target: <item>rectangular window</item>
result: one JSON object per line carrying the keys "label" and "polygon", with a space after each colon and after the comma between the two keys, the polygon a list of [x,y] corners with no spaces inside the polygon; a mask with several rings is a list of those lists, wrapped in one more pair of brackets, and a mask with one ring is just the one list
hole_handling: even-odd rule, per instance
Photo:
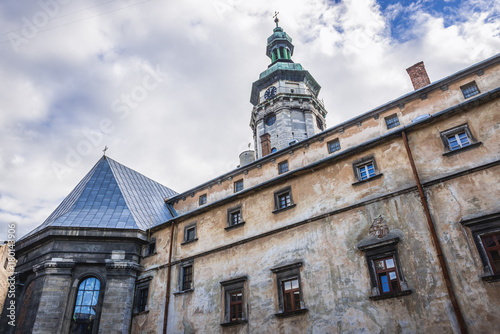
{"label": "rectangular window", "polygon": [[500,233],[482,236],[480,237],[483,243],[485,252],[486,252],[489,261],[494,274],[500,274]]}
{"label": "rectangular window", "polygon": [[375,269],[376,271],[379,288],[380,293],[389,293],[399,291],[401,290],[398,278],[394,257],[385,258],[374,260]]}
{"label": "rectangular window", "polygon": [[193,273],[193,266],[191,265],[186,265],[181,268],[182,273],[181,290],[184,291],[192,289]]}
{"label": "rectangular window", "polygon": [[448,130],[441,132],[440,134],[445,147],[445,151],[444,155],[448,155],[453,154],[459,152],[463,149],[475,147],[481,144],[475,140],[467,124],[464,124]]}
{"label": "rectangular window", "polygon": [[271,269],[271,270],[276,276],[276,281],[278,288],[278,301],[279,309],[275,316],[279,318],[289,316],[295,314],[301,314],[307,312],[307,310],[304,306],[301,284],[300,273],[300,267],[302,266],[302,262],[299,262]]}
{"label": "rectangular window", "polygon": [[288,165],[288,161],[283,161],[278,164],[278,168],[279,174],[282,174],[289,171]]}
{"label": "rectangular window", "polygon": [[284,302],[284,311],[287,312],[298,310],[300,309],[300,295],[299,282],[297,278],[295,278],[290,280],[282,281],[283,296]]}
{"label": "rectangular window", "polygon": [[235,182],[234,183],[234,191],[235,193],[240,191],[244,189],[243,182],[243,180],[239,180]]}
{"label": "rectangular window", "polygon": [[199,205],[203,205],[207,203],[207,195],[205,194],[201,195],[200,194],[199,201]]}
{"label": "rectangular window", "polygon": [[148,310],[148,306],[149,288],[151,280],[151,276],[147,278],[142,280],[137,283],[136,288],[135,298],[134,305],[134,313],[138,313],[143,312]]}
{"label": "rectangular window", "polygon": [[197,225],[195,221],[194,223],[190,223],[190,224],[184,227],[184,234],[183,243],[181,244],[189,243],[197,240]]}
{"label": "rectangular window", "polygon": [[230,213],[230,226],[233,226],[241,223],[241,211],[239,210],[235,211]]}
{"label": "rectangular window", "polygon": [[246,313],[247,308],[245,295],[247,276],[235,278],[226,281],[220,282],[222,289],[223,298],[222,317],[221,326],[230,326],[247,322]]}
{"label": "rectangular window", "polygon": [[227,220],[227,227],[224,229],[229,230],[243,225],[244,223],[242,216],[242,211],[241,206],[238,206],[228,209]]}
{"label": "rectangular window", "polygon": [[230,321],[232,322],[242,320],[243,316],[243,297],[242,299],[243,294],[241,290],[236,292],[230,294]]}
{"label": "rectangular window", "polygon": [[146,307],[148,298],[148,294],[149,288],[144,288],[139,290],[139,297],[138,312],[142,312],[146,310]]}
{"label": "rectangular window", "polygon": [[341,149],[339,140],[338,138],[336,139],[331,141],[327,143],[328,151],[330,153],[332,153]]}
{"label": "rectangular window", "polygon": [[275,212],[289,208],[295,206],[292,195],[291,188],[292,187],[289,187],[282,189],[274,193],[275,203]]}
{"label": "rectangular window", "polygon": [[382,176],[382,173],[379,172],[374,156],[367,156],[353,162],[353,166],[354,174],[357,181],[352,184],[355,185],[366,182],[366,181],[378,178]]}
{"label": "rectangular window", "polygon": [[393,114],[393,115],[386,117],[385,120],[387,128],[388,129],[390,129],[396,127],[400,125],[399,120],[397,114]]}
{"label": "rectangular window", "polygon": [[365,180],[371,177],[375,176],[375,170],[374,166],[372,162],[368,163],[366,165],[358,166],[358,175],[360,180]]}
{"label": "rectangular window", "polygon": [[475,95],[479,94],[480,92],[475,82],[474,81],[472,82],[467,84],[460,87],[464,96],[466,99]]}
{"label": "rectangular window", "polygon": [[156,240],[151,240],[147,246],[145,252],[145,256],[147,256],[154,255],[156,252]]}

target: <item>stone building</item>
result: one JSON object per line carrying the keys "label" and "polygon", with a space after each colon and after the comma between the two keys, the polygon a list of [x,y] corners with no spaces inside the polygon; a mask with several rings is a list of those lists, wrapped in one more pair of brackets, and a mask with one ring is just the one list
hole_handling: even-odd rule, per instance
{"label": "stone building", "polygon": [[8,328],[2,315],[2,330],[19,333],[380,333],[495,333],[500,319],[500,155],[500,54],[430,84],[422,62],[407,69],[416,90],[336,126],[325,129],[326,109],[318,99],[320,86],[308,72],[292,61],[293,47],[290,37],[277,25],[268,41],[267,53],[272,62],[251,88],[251,124],[256,144],[255,161],[252,152],[243,152],[240,167],[179,194],[104,156],[44,223],[17,243],[17,328]]}

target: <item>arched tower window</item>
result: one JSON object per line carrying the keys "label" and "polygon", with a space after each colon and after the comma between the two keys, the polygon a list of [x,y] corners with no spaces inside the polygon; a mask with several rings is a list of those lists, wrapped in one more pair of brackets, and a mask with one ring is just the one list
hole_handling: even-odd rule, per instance
{"label": "arched tower window", "polygon": [[98,307],[99,295],[101,283],[96,277],[88,277],[80,283],[77,291],[74,311],[72,317],[73,322],[72,324],[71,333],[85,334],[94,332],[99,314]]}

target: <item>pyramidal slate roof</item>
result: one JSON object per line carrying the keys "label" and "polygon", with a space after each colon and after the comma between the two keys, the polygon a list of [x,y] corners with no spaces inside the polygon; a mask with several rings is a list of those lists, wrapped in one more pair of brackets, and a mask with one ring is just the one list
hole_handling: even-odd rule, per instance
{"label": "pyramidal slate roof", "polygon": [[86,227],[138,229],[144,230],[173,218],[176,214],[173,208],[166,204],[163,200],[177,194],[176,192],[113,160],[107,156],[103,156],[48,218],[44,222],[26,236],[33,234],[49,226],[68,227]]}

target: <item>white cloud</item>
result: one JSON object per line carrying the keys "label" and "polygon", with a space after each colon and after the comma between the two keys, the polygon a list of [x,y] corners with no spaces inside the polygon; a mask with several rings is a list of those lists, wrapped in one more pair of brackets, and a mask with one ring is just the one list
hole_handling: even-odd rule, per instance
{"label": "white cloud", "polygon": [[[295,46],[294,61],[302,63],[323,87],[320,95],[329,111],[327,121],[329,126],[355,116],[412,90],[405,68],[423,59],[432,80],[438,79],[495,54],[499,48],[499,21],[488,19],[499,7],[483,1],[467,4],[477,10],[466,15],[466,7],[457,7],[455,11],[460,19],[445,28],[442,18],[425,12],[420,1],[409,7],[394,6],[382,13],[374,0],[334,2],[318,0],[310,1],[260,1],[223,0],[212,2],[196,0],[177,2],[131,0],[108,3],[86,0],[63,5],[48,25],[15,52],[3,33],[23,27],[23,17],[32,18],[42,8],[35,2],[1,3],[0,9],[0,54],[0,74],[3,80],[0,95],[0,181],[0,223],[18,221],[23,234],[40,224],[85,175],[99,158],[105,145],[109,147],[107,154],[116,160],[178,191],[183,191],[228,171],[238,164],[238,155],[252,141],[249,120],[252,107],[249,101],[251,85],[270,62],[265,55],[265,42],[274,27],[272,16],[275,10],[280,12],[280,24],[292,38]],[[389,23],[392,16],[409,14],[416,20],[406,33],[412,38],[403,43],[391,37]],[[146,67],[167,73],[159,84],[142,96]],[[113,103],[134,94],[137,98],[126,114],[112,109]],[[61,170],[54,170],[54,163],[66,167]],[[0,231],[0,239],[5,237],[5,231]]]}

